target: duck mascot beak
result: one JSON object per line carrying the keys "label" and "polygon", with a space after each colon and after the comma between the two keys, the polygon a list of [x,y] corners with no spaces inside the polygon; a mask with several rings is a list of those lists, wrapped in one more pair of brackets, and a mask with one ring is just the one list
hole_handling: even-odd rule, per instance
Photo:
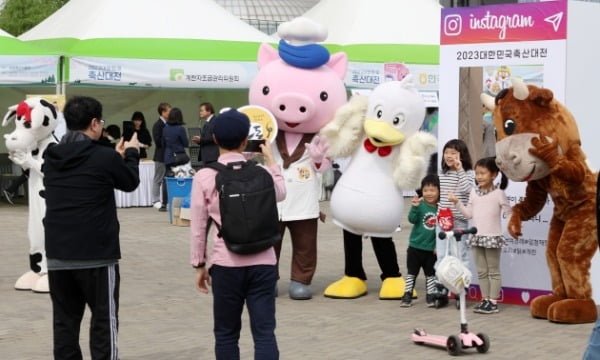
{"label": "duck mascot beak", "polygon": [[366,119],[364,123],[364,129],[367,136],[373,145],[377,147],[390,146],[394,146],[399,144],[403,142],[406,138],[404,134],[395,128],[389,123],[385,121],[376,120],[370,119]]}

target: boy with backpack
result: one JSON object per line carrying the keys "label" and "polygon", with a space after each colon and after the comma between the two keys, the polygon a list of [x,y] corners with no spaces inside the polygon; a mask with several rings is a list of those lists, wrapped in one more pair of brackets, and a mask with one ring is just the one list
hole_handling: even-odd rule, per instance
{"label": "boy with backpack", "polygon": [[[208,293],[208,286],[212,286],[215,346],[216,359],[240,359],[238,341],[241,328],[241,319],[244,303],[247,304],[254,344],[255,359],[279,359],[279,353],[275,336],[275,292],[277,277],[275,252],[272,245],[277,241],[281,241],[278,225],[276,202],[284,199],[286,193],[284,180],[280,168],[273,159],[269,143],[261,145],[265,166],[246,160],[242,152],[246,148],[250,126],[248,116],[233,109],[220,114],[214,120],[213,138],[219,147],[218,165],[203,168],[196,173],[193,182],[191,198],[191,251],[190,262],[196,270],[195,284],[200,292]],[[210,256],[210,267],[205,263],[209,258],[205,255],[209,225],[215,224],[213,235],[214,244]]]}

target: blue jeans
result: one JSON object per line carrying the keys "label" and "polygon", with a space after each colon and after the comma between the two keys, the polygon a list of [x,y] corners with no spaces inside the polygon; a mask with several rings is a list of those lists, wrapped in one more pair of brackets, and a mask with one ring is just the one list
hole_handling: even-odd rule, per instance
{"label": "blue jeans", "polygon": [[582,359],[585,360],[589,360],[600,359],[600,317],[596,322],[593,329],[586,349]]}
{"label": "blue jeans", "polygon": [[238,343],[241,329],[241,319],[244,303],[247,305],[254,344],[254,359],[263,360],[279,359],[279,352],[274,331],[276,326],[275,313],[275,290],[277,278],[276,265],[258,265],[243,267],[225,267],[217,265],[213,265],[210,270],[212,283],[215,348],[216,359],[233,360],[240,359],[240,355]]}

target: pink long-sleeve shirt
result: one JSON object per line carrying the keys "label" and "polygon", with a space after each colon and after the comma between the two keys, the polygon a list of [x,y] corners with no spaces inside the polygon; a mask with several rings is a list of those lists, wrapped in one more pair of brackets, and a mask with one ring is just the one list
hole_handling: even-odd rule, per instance
{"label": "pink long-sleeve shirt", "polygon": [[[218,193],[215,187],[216,170],[209,168],[204,168],[196,173],[193,180],[191,196],[190,249],[190,262],[193,266],[203,262],[207,261],[205,253],[207,248],[206,227],[209,216],[217,222],[221,223]],[[223,239],[217,236],[218,231],[213,231],[213,245],[209,263],[227,267],[239,267],[255,265],[276,265],[276,257],[273,247],[255,254],[245,255],[239,255],[228,250]],[[278,164],[270,167],[265,167],[273,177],[277,201],[282,201],[286,195],[285,182]],[[245,161],[244,155],[237,153],[231,152],[220,155],[218,161],[223,164],[234,162]]]}
{"label": "pink long-sleeve shirt", "polygon": [[501,224],[501,213],[503,212],[506,216],[510,216],[512,209],[507,199],[504,191],[499,188],[497,188],[483,195],[479,195],[475,189],[471,190],[469,199],[467,205],[463,205],[460,201],[455,205],[460,212],[468,219],[473,219],[473,225],[477,227],[477,235],[484,236],[498,236],[502,235]]}

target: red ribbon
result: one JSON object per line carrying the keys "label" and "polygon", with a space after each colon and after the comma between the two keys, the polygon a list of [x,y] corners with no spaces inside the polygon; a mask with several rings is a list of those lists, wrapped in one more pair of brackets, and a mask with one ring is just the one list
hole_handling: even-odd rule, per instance
{"label": "red ribbon", "polygon": [[384,157],[390,155],[392,151],[392,147],[390,146],[386,146],[378,147],[371,143],[370,139],[366,139],[364,143],[364,146],[367,152],[372,153],[373,153],[376,149],[379,156]]}

